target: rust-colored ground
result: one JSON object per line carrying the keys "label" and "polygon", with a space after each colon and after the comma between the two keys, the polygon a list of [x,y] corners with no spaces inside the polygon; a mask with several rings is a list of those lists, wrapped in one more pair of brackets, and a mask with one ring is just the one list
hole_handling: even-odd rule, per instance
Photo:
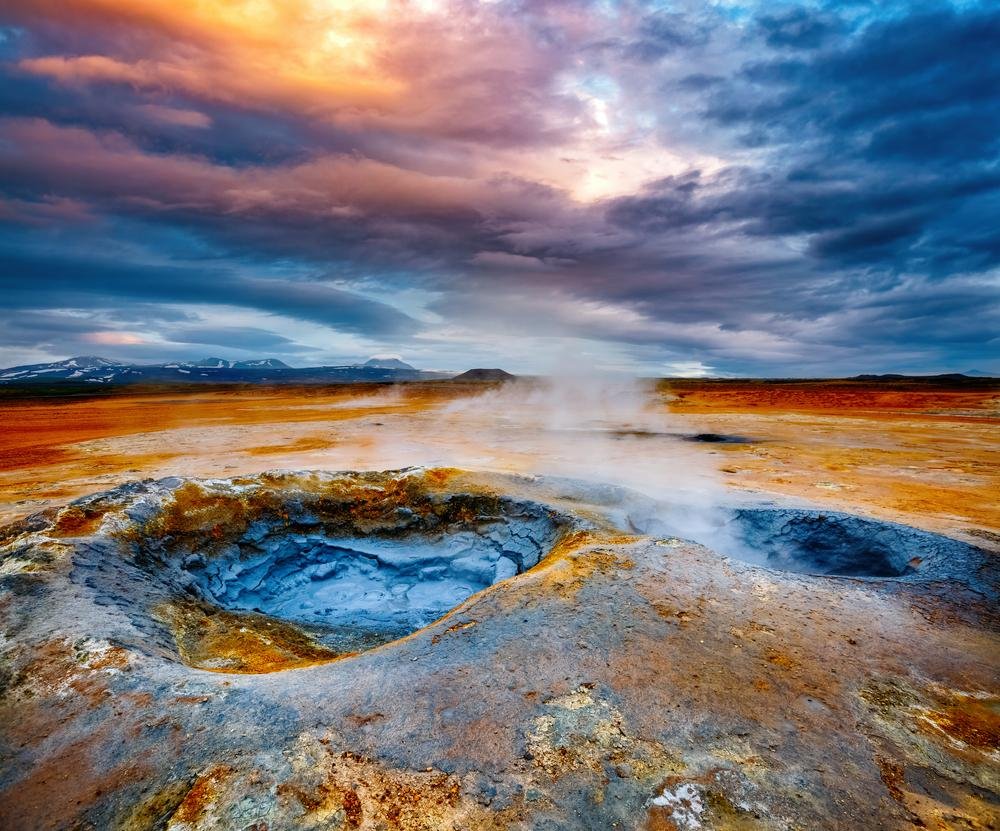
{"label": "rust-colored ground", "polygon": [[[129,560],[108,561],[87,536],[98,531],[105,511],[120,540],[135,539],[115,524],[113,505],[101,502],[51,512],[10,545],[8,590],[0,611],[13,643],[0,667],[0,741],[13,762],[0,798],[1,829],[121,828],[129,831],[290,828],[399,829],[717,829],[996,829],[1000,732],[995,594],[977,594],[961,584],[855,580],[790,574],[727,559],[678,539],[623,535],[626,527],[569,534],[539,566],[470,599],[427,628],[347,660],[322,649],[295,626],[173,599],[153,612],[171,627],[180,662],[135,622],[147,586],[124,593],[135,609],[94,587],[119,585]],[[467,401],[490,388],[444,384],[311,390],[199,391],[170,395],[121,394],[96,401],[0,403],[0,509],[7,520],[138,477],[236,477],[266,469],[386,469],[417,463],[573,474],[574,465],[643,485],[668,500],[675,470],[680,483],[698,467],[719,471],[719,489],[769,493],[893,519],[999,548],[998,390],[826,383],[665,382],[660,389],[661,424],[612,429],[581,419],[540,429],[508,416],[540,399],[516,395]],[[153,520],[142,520],[142,534],[213,536],[219,525],[243,527],[268,497],[221,497],[189,482]],[[513,494],[588,515],[590,509],[553,480],[438,469],[415,475],[432,492]],[[421,505],[402,485],[389,483],[367,499]],[[357,522],[377,516],[377,505],[355,494],[341,500]],[[748,439],[735,444],[683,441],[704,432]]]}
{"label": "rust-colored ground", "polygon": [[[0,410],[0,524],[123,481],[181,473],[206,476],[250,472],[274,465],[292,467],[290,461],[332,447],[337,441],[336,424],[380,411],[417,411],[462,393],[463,387],[424,387],[414,384],[400,394],[387,394],[385,388],[361,384],[328,388],[180,391],[172,393],[124,393],[104,399],[3,401]],[[381,396],[385,401],[373,409],[367,399]]]}
{"label": "rust-colored ground", "polygon": [[[5,401],[0,407],[0,523],[128,480],[173,475],[232,476],[272,467],[346,469],[397,467],[424,461],[428,444],[452,447],[449,460],[475,464],[478,436],[443,427],[436,414],[451,402],[482,393],[484,386],[426,382],[394,388],[366,385],[289,389],[197,390],[150,394],[125,393],[93,400]],[[851,382],[743,382],[673,381],[660,386],[681,430],[742,435],[755,441],[742,444],[706,444],[697,448],[716,463],[727,487],[794,496],[846,510],[859,510],[945,532],[972,532],[987,540],[1000,532],[1000,441],[1000,387],[985,385],[974,388]],[[507,445],[480,462],[485,467],[527,471],[532,462]],[[421,442],[425,452],[410,451],[409,440]]]}
{"label": "rust-colored ground", "polygon": [[760,443],[717,445],[712,449],[722,454],[721,470],[728,485],[806,498],[848,511],[865,509],[882,516],[945,532],[966,529],[996,534],[1000,528],[1000,385],[973,389],[850,383],[672,382],[673,411],[689,417],[707,431],[762,439]]}

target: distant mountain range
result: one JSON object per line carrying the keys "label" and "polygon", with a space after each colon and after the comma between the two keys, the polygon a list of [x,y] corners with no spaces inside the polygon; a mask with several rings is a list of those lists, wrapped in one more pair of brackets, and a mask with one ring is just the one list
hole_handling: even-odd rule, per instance
{"label": "distant mountain range", "polygon": [[855,376],[848,380],[871,381],[881,381],[885,382],[902,381],[933,383],[943,383],[982,380],[993,380],[998,377],[994,374],[977,370],[969,370],[962,373],[948,373],[933,375],[875,374],[864,374]]}
{"label": "distant mountain range", "polygon": [[58,362],[17,366],[0,370],[0,385],[75,382],[83,384],[106,385],[183,382],[206,383],[335,383],[339,382],[425,380],[450,378],[453,374],[419,370],[396,358],[375,357],[362,364],[294,368],[275,358],[235,361],[212,357],[192,362],[173,362],[153,365],[123,363],[96,356],[79,356]]}
{"label": "distant mountain range", "polygon": [[191,365],[200,368],[229,369],[267,369],[292,368],[283,362],[275,358],[259,359],[243,361],[230,361],[219,358],[209,357],[196,362]]}
{"label": "distant mountain range", "polygon": [[[15,366],[0,370],[0,385],[42,385],[117,386],[135,384],[214,383],[322,384],[360,382],[384,382],[451,379],[457,382],[497,383],[512,380],[515,376],[499,368],[477,368],[461,373],[420,370],[394,356],[376,356],[357,364],[295,368],[274,357],[236,361],[211,356],[197,361],[142,364],[125,363],[96,356],[78,356],[57,362]],[[995,381],[989,372],[970,370],[965,372],[930,376],[892,374],[855,376],[849,380],[866,382],[976,385]]]}

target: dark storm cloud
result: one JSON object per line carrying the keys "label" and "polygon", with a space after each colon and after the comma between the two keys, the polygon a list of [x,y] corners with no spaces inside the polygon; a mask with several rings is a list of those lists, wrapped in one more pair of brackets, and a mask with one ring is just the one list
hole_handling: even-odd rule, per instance
{"label": "dark storm cloud", "polygon": [[659,11],[643,18],[637,28],[637,39],[628,44],[625,52],[630,56],[646,62],[652,62],[683,49],[702,45],[707,42],[709,35],[706,27],[697,24],[682,14]]}
{"label": "dark storm cloud", "polygon": [[[904,164],[916,159],[948,164],[976,160],[995,160],[998,146],[1000,59],[1000,9],[992,4],[963,11],[944,9],[871,24],[855,36],[846,38],[828,49],[803,56],[748,62],[725,89],[717,91],[705,114],[722,125],[755,129],[767,136],[769,143],[798,145],[809,139],[856,158],[882,159],[884,137],[911,130],[915,133],[907,146],[888,146],[888,156]],[[964,135],[970,116],[977,116],[982,126],[971,137]]]}
{"label": "dark storm cloud", "polygon": [[761,15],[757,20],[757,25],[764,35],[765,42],[771,47],[786,47],[796,49],[816,49],[845,28],[843,22],[835,16],[802,7],[795,7],[768,14]]}
{"label": "dark storm cloud", "polygon": [[97,325],[90,317],[73,317],[47,312],[40,312],[18,309],[16,313],[7,313],[0,316],[0,344],[7,346],[34,347],[39,344],[48,345],[70,342],[78,342],[83,334],[95,331]]}
{"label": "dark storm cloud", "polygon": [[145,263],[123,263],[92,257],[70,258],[0,249],[0,288],[7,308],[35,309],[39,307],[102,308],[120,299],[131,301],[241,306],[266,312],[323,324],[340,331],[399,335],[415,331],[416,322],[391,306],[321,283],[249,276],[212,266],[164,266]]}
{"label": "dark storm cloud", "polygon": [[[941,10],[871,25],[859,34],[804,56],[750,62],[724,81],[708,85],[707,117],[759,147],[767,156],[767,166],[725,171],[712,177],[668,178],[641,195],[620,200],[608,212],[614,222],[659,233],[697,226],[731,224],[744,233],[765,237],[802,236],[808,240],[808,253],[833,269],[862,266],[893,271],[915,270],[940,275],[990,269],[997,265],[997,222],[1000,206],[1000,48],[1000,7],[984,7],[967,11]],[[807,11],[764,17],[759,20],[771,32],[781,20],[809,20]],[[795,31],[813,31],[803,23]]]}
{"label": "dark storm cloud", "polygon": [[253,327],[222,327],[207,325],[199,325],[167,330],[164,334],[166,339],[172,342],[195,344],[216,345],[253,352],[280,353],[299,353],[305,351],[312,351],[311,347],[306,346],[267,330]]}
{"label": "dark storm cloud", "polygon": [[304,161],[317,152],[353,153],[363,146],[371,156],[391,158],[399,154],[379,136],[340,129],[289,113],[259,113],[232,106],[209,105],[182,95],[157,95],[153,100],[127,84],[111,84],[96,88],[81,86],[65,87],[18,69],[14,62],[0,63],[0,112],[7,117],[41,118],[58,125],[118,132],[147,153],[194,155],[231,167],[287,164]]}

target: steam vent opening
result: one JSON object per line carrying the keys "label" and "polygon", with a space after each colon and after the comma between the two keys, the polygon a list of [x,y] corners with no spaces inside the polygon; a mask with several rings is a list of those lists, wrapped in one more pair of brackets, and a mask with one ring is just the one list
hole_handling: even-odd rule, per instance
{"label": "steam vent opening", "polygon": [[724,533],[705,541],[707,545],[734,558],[785,571],[822,575],[873,578],[932,578],[959,571],[979,552],[974,547],[950,538],[901,525],[835,512],[773,508],[741,508],[732,511],[724,526]]}
{"label": "steam vent opening", "polygon": [[[435,621],[477,592],[538,565],[564,531],[568,520],[541,504],[482,493],[434,492],[421,475],[352,474],[324,480],[240,489],[237,479],[226,483],[184,483],[134,538],[135,560],[170,595],[156,613],[170,624],[184,662],[203,668],[225,671],[270,671],[361,651],[400,638]],[[248,631],[255,647],[290,652],[293,660],[255,670],[245,654]]]}

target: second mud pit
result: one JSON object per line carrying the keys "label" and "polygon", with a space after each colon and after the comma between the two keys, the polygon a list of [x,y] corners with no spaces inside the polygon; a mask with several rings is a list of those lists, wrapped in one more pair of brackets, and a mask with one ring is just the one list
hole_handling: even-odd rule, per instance
{"label": "second mud pit", "polygon": [[972,546],[950,538],[906,526],[838,512],[783,508],[738,508],[727,514],[719,534],[706,541],[719,552],[746,561],[785,571],[843,577],[921,579],[968,577],[982,558],[982,552]]}
{"label": "second mud pit", "polygon": [[536,566],[574,521],[541,504],[492,494],[438,489],[432,477],[410,473],[350,474],[272,475],[203,482],[171,480],[145,484],[127,509],[127,523],[113,534],[128,562],[118,570],[101,569],[88,582],[100,582],[124,609],[128,595],[148,597],[149,618],[143,622],[134,604],[129,612],[157,642],[164,642],[162,626],[170,628],[182,661],[201,669],[229,672],[266,672],[304,666],[357,653],[405,636],[437,620],[476,593]]}
{"label": "second mud pit", "polygon": [[991,556],[980,548],[952,538],[900,524],[834,511],[769,505],[722,506],[700,510],[638,498],[636,507],[626,512],[627,524],[639,533],[663,537],[670,536],[698,542],[714,552],[742,562],[779,571],[818,576],[913,582],[951,581],[977,589],[991,588],[997,581],[997,569]]}

